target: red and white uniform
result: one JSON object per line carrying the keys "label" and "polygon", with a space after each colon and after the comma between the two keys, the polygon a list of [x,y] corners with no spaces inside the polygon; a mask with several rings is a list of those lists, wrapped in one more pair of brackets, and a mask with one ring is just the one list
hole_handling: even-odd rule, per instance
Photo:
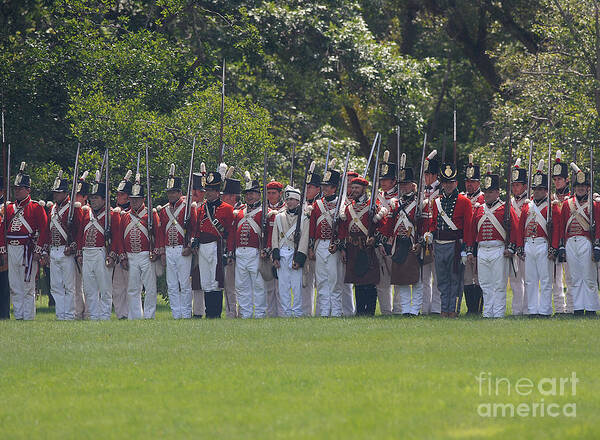
{"label": "red and white uniform", "polygon": [[[483,204],[476,208],[473,214],[470,235],[466,241],[467,248],[472,248],[476,241],[478,245],[477,258],[479,281],[483,293],[484,303],[483,316],[489,318],[503,318],[506,310],[506,296],[509,265],[509,260],[504,256],[506,236],[504,221],[504,215],[506,204],[498,199],[492,204]],[[510,248],[514,249],[518,240],[518,221],[514,209],[510,209]]]}
{"label": "red and white uniform", "polygon": [[[523,261],[515,257],[514,262],[514,272],[511,268],[509,272],[509,278],[511,287],[513,292],[512,305],[512,311],[513,315],[523,315],[528,313],[527,296],[525,290],[525,265]],[[520,221],[520,219],[523,207],[529,202],[524,191],[520,196],[513,196],[511,200],[512,207],[515,211],[517,221]]]}
{"label": "red and white uniform", "polygon": [[[128,271],[123,268],[122,265],[117,263],[114,268],[112,279],[112,300],[115,313],[118,319],[127,319],[129,311],[127,290],[128,288],[128,278],[129,276]],[[120,214],[122,216],[129,211],[130,203],[126,203],[115,208]]]}
{"label": "red and white uniform", "polygon": [[[465,266],[464,279],[464,285],[466,286],[476,284],[474,285],[479,285],[476,264],[467,262]],[[473,207],[473,212],[475,211],[476,207],[484,203],[484,196],[482,191],[479,189],[472,194],[463,193],[470,201]],[[465,290],[465,296],[466,294],[466,288]]]}
{"label": "red and white uniform", "polygon": [[111,209],[110,216],[110,228],[113,239],[108,249],[108,255],[105,247],[105,212],[104,208],[95,213],[90,206],[83,206],[81,225],[79,229],[77,244],[78,254],[83,257],[82,275],[84,292],[86,303],[89,309],[90,319],[95,320],[109,320],[111,315],[112,301],[112,279],[113,269],[106,266],[105,262],[108,256],[116,260],[118,255],[118,246],[114,239],[118,233],[120,216],[119,209]]}
{"label": "red and white uniform", "polygon": [[[395,251],[398,239],[410,239],[412,245],[422,241],[423,233],[426,222],[423,218],[417,224],[415,221],[417,202],[414,192],[411,195],[403,196],[399,199],[394,199],[391,208],[391,215],[387,220],[385,226],[382,230],[382,234],[388,239],[388,243],[392,243],[391,254],[392,256]],[[417,315],[420,313],[423,303],[423,283],[421,279],[413,285],[395,285],[394,289],[393,314],[406,314]],[[391,268],[391,255],[390,258],[390,266]]]}
{"label": "red and white uniform", "polygon": [[[556,267],[553,288],[553,300],[555,313],[573,313],[573,298],[568,286],[568,264],[565,262],[561,262],[558,258],[555,262]],[[552,200],[552,204],[558,208],[558,212],[560,213],[564,201],[571,197],[568,187],[565,187],[562,192],[558,191],[553,194]],[[553,218],[554,225],[554,229],[560,230],[560,225],[561,217],[560,215]]]}
{"label": "red and white uniform", "polygon": [[[548,200],[544,198],[541,202],[531,201],[523,206],[519,223],[518,247],[524,251],[525,259],[525,285],[529,315],[552,315],[552,285],[553,261],[548,258],[551,248],[557,249],[560,233],[560,227],[551,230],[552,236],[548,236],[547,226]],[[557,205],[552,206],[553,221],[561,216]]]}
{"label": "red and white uniform", "polygon": [[[50,285],[51,293],[56,303],[55,307],[57,319],[62,320],[75,320],[75,286],[77,270],[75,256],[77,249],[77,235],[82,216],[82,210],[80,204],[74,204],[73,219],[70,232],[68,224],[68,212],[71,199],[67,196],[61,205],[53,204],[50,210],[48,242],[50,258]],[[65,251],[68,246],[70,255],[65,255]]]}
{"label": "red and white uniform", "polygon": [[[261,246],[262,234],[262,204],[258,202],[253,205],[246,205],[235,211],[232,226],[232,231],[228,238],[228,252],[235,256],[235,291],[239,306],[239,313],[242,318],[264,318],[266,314],[267,304],[266,300],[265,283],[259,271],[260,259],[259,250]],[[267,243],[271,241],[272,227],[268,226],[266,233]],[[276,211],[269,211],[267,215],[269,215],[268,224],[272,222]]]}
{"label": "red and white uniform", "polygon": [[[573,297],[573,310],[600,311],[600,303],[598,298],[597,281],[597,264],[592,260],[593,244],[590,237],[590,230],[589,201],[581,201],[574,195],[563,202],[560,217],[560,241],[565,244],[567,262],[571,269],[577,268],[577,270],[569,270],[569,290]],[[594,202],[594,214],[596,219],[600,214],[600,206],[599,202]],[[596,228],[594,240],[598,240],[600,236],[600,228]]]}
{"label": "red and white uniform", "polygon": [[14,315],[16,320],[33,320],[35,316],[35,280],[38,270],[38,263],[32,259],[34,254],[41,255],[47,245],[47,239],[48,229],[46,212],[41,204],[33,201],[28,195],[24,200],[8,204],[6,208],[6,214],[0,226],[4,229],[4,222],[7,221],[7,235],[0,234],[0,254],[8,254],[9,284],[13,294],[12,299]]}
{"label": "red and white uniform", "polygon": [[[132,208],[121,216],[118,233],[115,237],[121,261],[128,260],[128,319],[151,319],[155,316],[157,296],[156,279],[156,273],[151,254],[155,256],[160,253],[160,236],[157,231],[160,227],[160,222],[156,212],[148,214],[147,207],[143,204],[136,212]],[[151,232],[148,227],[148,219],[150,214],[153,218],[153,227]],[[142,310],[141,293],[143,285],[145,289],[144,306]]]}
{"label": "red and white uniform", "polygon": [[210,202],[206,201],[198,207],[197,216],[197,221],[194,234],[199,241],[198,260],[202,289],[205,293],[217,291],[223,288],[224,276],[222,264],[222,258],[224,251],[222,244],[231,231],[233,222],[233,207],[219,199],[214,202]]}
{"label": "red and white uniform", "polygon": [[338,199],[335,195],[320,198],[315,201],[310,215],[309,232],[309,239],[313,244],[315,255],[315,270],[318,310],[321,317],[332,316],[338,317],[342,315],[342,295],[344,284],[344,278],[345,270],[339,250],[332,255],[329,251],[333,231],[332,226]]}
{"label": "red and white uniform", "polygon": [[[283,317],[284,313],[281,304],[279,293],[279,287],[278,280],[274,277],[271,281],[264,281],[267,300],[267,317]],[[277,204],[268,203],[269,212],[273,211],[276,214],[272,216],[268,226],[272,229],[274,224],[275,215],[285,209],[284,203],[280,200]]]}
{"label": "red and white uniform", "polygon": [[[435,273],[435,261],[430,262],[432,263],[424,264],[422,268],[423,292],[423,304],[421,314],[441,313],[441,298],[439,290],[437,287],[437,279]],[[424,221],[428,226],[431,222],[434,200],[440,196],[440,183],[437,179],[432,185],[426,186],[423,190],[423,207],[422,214]]]}
{"label": "red and white uniform", "polygon": [[[169,203],[158,209],[160,226],[158,228],[160,247],[160,253],[164,253],[166,258],[166,280],[171,310],[174,319],[190,319],[192,314],[192,290],[190,274],[193,255],[181,255],[184,249],[185,233],[184,227],[185,223],[186,199],[182,197],[174,203]],[[193,229],[196,224],[196,210],[190,206],[190,217],[188,237],[193,237]],[[188,242],[186,247],[191,247]]]}

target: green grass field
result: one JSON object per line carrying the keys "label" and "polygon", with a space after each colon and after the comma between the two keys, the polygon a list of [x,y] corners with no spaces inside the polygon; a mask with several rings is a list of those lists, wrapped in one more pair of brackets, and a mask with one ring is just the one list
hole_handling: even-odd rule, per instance
{"label": "green grass field", "polygon": [[[167,306],[161,305],[156,321],[56,322],[51,310],[40,306],[36,322],[0,322],[0,438],[322,438],[598,438],[600,421],[600,388],[598,342],[600,319],[559,319],[545,320],[511,319],[498,320],[382,317],[345,319],[200,320],[172,321]],[[508,417],[481,417],[478,413],[479,404],[496,403],[529,404],[543,401],[545,405],[576,403],[576,417]],[[517,395],[514,386],[521,377],[537,383],[544,378],[570,377],[573,371],[579,380],[575,396],[569,383],[563,396],[544,396],[535,388],[529,397]],[[505,384],[491,394],[475,380],[481,372],[510,380],[512,388],[509,396]]]}

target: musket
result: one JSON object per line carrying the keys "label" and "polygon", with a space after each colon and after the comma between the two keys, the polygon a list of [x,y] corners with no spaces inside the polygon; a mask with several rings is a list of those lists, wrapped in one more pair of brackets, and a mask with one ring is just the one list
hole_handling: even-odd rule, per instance
{"label": "musket", "polygon": [[137,156],[136,170],[136,174],[135,175],[139,174],[140,166],[140,151],[138,151]]}
{"label": "musket", "polygon": [[223,163],[224,151],[223,133],[224,129],[224,117],[225,95],[225,77],[226,67],[225,58],[223,58],[222,73],[222,79],[221,98],[220,121],[220,128],[219,159],[218,164]]}
{"label": "musket", "polygon": [[[79,175],[79,165],[80,147],[80,143],[78,143],[77,148],[76,158],[74,168],[71,193],[70,198],[67,220],[67,234],[71,235],[72,226],[74,214],[74,208],[75,200],[77,192],[77,182]],[[69,244],[73,241],[69,240]]]}
{"label": "musket", "polygon": [[380,136],[379,132],[377,132],[371,149],[367,163],[362,177],[365,179],[368,173],[369,167],[372,157],[374,151],[380,137]]}
{"label": "musket", "polygon": [[186,203],[184,215],[184,247],[189,244],[189,230],[191,215],[192,194],[193,190],[193,169],[195,150],[196,138],[194,135],[193,142],[190,163],[188,178],[187,190],[186,197]]}
{"label": "musket", "polygon": [[7,209],[9,201],[10,191],[10,178],[11,180],[10,171],[10,165],[11,151],[10,144],[8,144],[7,149],[4,178],[5,178],[4,184],[5,188],[4,187],[5,192],[4,203],[4,222],[3,220],[4,228],[4,235],[6,238],[7,232],[9,219],[8,218],[8,214]]}
{"label": "musket", "polygon": [[293,144],[292,147],[291,161],[290,176],[289,182],[290,186],[293,186],[294,178],[295,155],[295,144]]}
{"label": "musket", "polygon": [[453,121],[453,162],[456,167],[457,161],[457,117],[456,108],[454,108]]}
{"label": "musket", "polygon": [[376,202],[378,194],[379,174],[380,174],[379,165],[379,154],[381,143],[381,138],[380,138],[377,146],[377,150],[375,158],[375,166],[373,176],[373,180],[371,196],[369,207],[369,218],[368,237],[372,237],[375,231],[375,218],[377,205]]}
{"label": "musket", "polygon": [[531,189],[532,167],[533,145],[533,141],[534,140],[530,139],[529,144],[529,149],[528,170],[528,174],[527,195],[527,199],[531,200]]}
{"label": "musket", "polygon": [[[507,168],[506,191],[506,199],[503,220],[506,235],[505,238],[505,247],[508,248],[510,244],[511,218],[510,216],[512,203],[511,197],[512,179],[512,134],[511,132],[509,139],[508,164]],[[509,257],[512,269],[516,276],[516,271],[512,257]]]}
{"label": "musket", "polygon": [[423,207],[423,186],[424,172],[425,154],[427,146],[427,133],[425,133],[424,136],[421,159],[420,164],[419,178],[417,184],[417,203],[415,213],[415,222],[417,222],[421,219],[422,215]]}
{"label": "musket", "polygon": [[551,156],[552,152],[551,141],[549,141],[548,146],[548,169],[547,173],[548,185],[548,203],[546,219],[547,227],[547,231],[548,243],[551,243],[553,227],[552,222],[552,200],[551,196],[552,180],[552,170],[551,172],[552,167]]}
{"label": "musket", "polygon": [[596,227],[594,211],[594,193],[593,189],[594,185],[594,168],[593,145],[593,141],[590,144],[590,180],[589,203],[590,229],[591,242],[594,243],[596,235]]}
{"label": "musket", "polygon": [[339,221],[341,213],[341,210],[345,208],[344,202],[346,187],[346,176],[348,168],[350,153],[348,150],[345,159],[344,170],[339,185],[336,206],[332,223],[332,236],[330,240],[329,248],[331,249],[332,246],[336,241],[338,237],[339,225]]}
{"label": "musket", "polygon": [[309,164],[306,168],[303,181],[301,193],[299,206],[299,210],[296,223],[294,235],[294,261],[296,261],[296,257],[298,250],[300,240],[301,232],[302,217],[304,216],[304,204],[306,192],[306,182],[310,179],[315,167],[315,163],[311,159],[309,155],[308,162]]}
{"label": "musket", "polygon": [[145,151],[146,173],[146,180],[147,202],[147,206],[148,218],[147,222],[148,228],[148,235],[150,252],[153,253],[154,251],[154,229],[153,214],[152,199],[150,189],[149,161],[149,148],[146,143]]}
{"label": "musket", "polygon": [[400,128],[401,127],[397,126],[396,134],[397,140],[397,157],[396,159],[397,163],[396,178],[397,190],[396,190],[398,199],[400,199],[400,177],[399,179],[400,173],[400,156],[401,158],[400,151]]}
{"label": "musket", "polygon": [[105,244],[106,256],[107,264],[109,256],[112,241],[111,218],[110,193],[109,166],[109,155],[108,148],[106,148],[105,153],[104,161],[105,183],[105,207],[104,232]]}
{"label": "musket", "polygon": [[328,148],[326,156],[325,166],[324,169],[324,173],[327,171],[328,167],[330,154],[331,144],[331,140],[329,140],[328,143]]}
{"label": "musket", "polygon": [[265,148],[264,154],[263,177],[262,187],[261,214],[261,239],[259,252],[265,249],[268,247],[267,238],[268,240],[267,233],[268,228],[267,221],[268,217],[267,208],[267,193],[266,189],[267,183],[267,172],[268,152]]}

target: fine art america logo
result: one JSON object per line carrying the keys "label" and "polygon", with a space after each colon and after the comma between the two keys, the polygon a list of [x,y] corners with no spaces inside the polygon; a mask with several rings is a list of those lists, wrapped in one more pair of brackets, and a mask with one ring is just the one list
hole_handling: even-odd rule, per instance
{"label": "fine art america logo", "polygon": [[[536,380],[525,377],[514,379],[493,376],[491,372],[480,372],[476,379],[479,385],[478,390],[480,397],[489,399],[489,401],[480,403],[476,409],[479,416],[488,418],[499,417],[576,417],[576,403],[572,401],[559,403],[552,400],[575,399],[578,380],[575,372],[571,372],[571,376],[563,377],[546,377]],[[517,399],[524,400],[519,403],[501,402],[503,398],[513,400]]]}

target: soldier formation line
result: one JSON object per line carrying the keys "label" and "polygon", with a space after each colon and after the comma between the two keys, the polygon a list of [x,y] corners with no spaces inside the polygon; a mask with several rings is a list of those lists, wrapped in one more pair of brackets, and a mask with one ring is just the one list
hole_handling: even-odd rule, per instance
{"label": "soldier formation line", "polygon": [[51,291],[59,320],[85,319],[110,320],[113,306],[117,319],[154,319],[157,301],[157,277],[164,272],[173,319],[222,317],[242,318],[375,315],[377,301],[382,314],[411,316],[435,314],[454,319],[459,315],[464,292],[468,314],[501,319],[506,313],[508,281],[513,291],[512,314],[546,318],[556,313],[595,317],[600,305],[598,294],[598,263],[600,259],[600,232],[595,226],[600,204],[593,196],[593,157],[590,152],[590,172],[562,161],[560,150],[539,163],[536,171],[522,167],[518,158],[513,164],[511,144],[505,185],[508,203],[500,199],[500,176],[473,163],[472,154],[464,171],[466,192],[459,193],[456,163],[438,161],[435,149],[427,154],[425,141],[419,168],[407,165],[405,153],[393,164],[387,150],[380,156],[381,136],[373,142],[374,172],[368,182],[368,165],[363,174],[348,170],[348,154],[339,168],[328,153],[322,176],[311,162],[299,188],[267,180],[266,159],[262,182],[245,172],[240,180],[233,178],[234,169],[220,163],[218,171],[207,171],[204,163],[194,172],[194,146],[185,192],[184,183],[171,164],[165,180],[168,203],[153,209],[148,176],[128,172],[116,188],[116,207],[110,207],[108,152],[90,184],[87,171],[79,174],[79,147],[72,182],[59,173],[54,182],[52,203],[30,200],[31,179],[23,162],[15,178],[10,178],[10,161],[2,187],[8,201],[2,211],[0,253],[8,274],[8,288],[0,289],[0,316],[8,319],[11,299],[15,319],[32,320],[35,316],[36,279],[40,265],[49,267]]}

